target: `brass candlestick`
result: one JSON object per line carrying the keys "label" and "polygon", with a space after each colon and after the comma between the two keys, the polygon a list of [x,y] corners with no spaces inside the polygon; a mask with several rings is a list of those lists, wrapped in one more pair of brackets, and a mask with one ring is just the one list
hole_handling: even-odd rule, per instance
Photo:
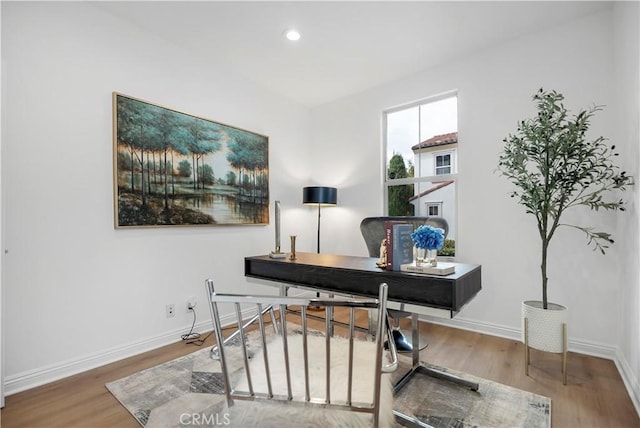
{"label": "brass candlestick", "polygon": [[296,235],[290,235],[291,245],[291,252],[289,258],[291,260],[296,260],[296,250],[295,246],[296,240]]}

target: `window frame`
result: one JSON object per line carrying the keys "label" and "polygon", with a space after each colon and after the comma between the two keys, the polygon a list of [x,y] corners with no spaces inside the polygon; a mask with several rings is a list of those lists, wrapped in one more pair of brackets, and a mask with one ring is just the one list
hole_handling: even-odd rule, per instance
{"label": "window frame", "polygon": [[[455,171],[454,164],[454,150],[448,150],[444,151],[433,152],[434,162],[434,168],[433,175],[436,176],[450,175],[453,173],[450,171]],[[438,157],[443,157],[449,155],[449,165],[438,166],[437,161]],[[449,168],[449,172],[440,174],[438,172],[438,168]]]}
{"label": "window frame", "polygon": [[[410,184],[417,185],[424,183],[436,183],[450,180],[454,180],[456,188],[454,199],[454,207],[455,213],[454,217],[456,233],[447,235],[447,239],[452,239],[456,241],[456,247],[460,246],[459,245],[457,233],[457,228],[459,216],[459,205],[458,200],[460,191],[459,186],[459,175],[457,169],[458,158],[460,151],[460,145],[454,150],[450,149],[441,151],[444,154],[451,154],[450,168],[452,172],[448,174],[435,174],[436,166],[436,161],[434,156],[433,175],[420,177],[410,177],[399,179],[389,179],[387,175],[388,169],[387,146],[388,128],[387,119],[389,114],[409,109],[423,105],[454,97],[456,98],[457,114],[459,119],[459,107],[460,103],[458,90],[451,90],[440,94],[420,99],[382,110],[381,115],[381,143],[382,159],[381,166],[382,170],[381,175],[381,181],[383,193],[383,205],[382,209],[383,215],[388,216],[389,202],[389,189],[394,186],[398,186]],[[417,156],[414,160],[414,171],[420,171],[421,163],[421,157]],[[420,109],[418,109],[418,124],[420,124]],[[442,214],[442,204],[439,207],[440,217]],[[459,124],[457,128],[456,132],[459,132]]]}
{"label": "window frame", "polygon": [[438,214],[433,214],[433,216],[441,216],[442,212],[442,207],[443,203],[441,202],[425,202],[426,211],[428,216],[432,216],[431,212],[431,208],[437,208]]}

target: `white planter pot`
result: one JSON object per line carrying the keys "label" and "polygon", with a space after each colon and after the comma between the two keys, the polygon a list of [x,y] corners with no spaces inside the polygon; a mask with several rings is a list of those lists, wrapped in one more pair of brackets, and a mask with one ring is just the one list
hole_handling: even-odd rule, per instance
{"label": "white planter pot", "polygon": [[[560,353],[565,352],[565,338],[564,334],[568,319],[568,312],[567,308],[561,305],[548,302],[548,309],[544,310],[542,301],[524,301],[522,304],[522,317],[523,321],[522,334],[523,343],[528,343],[529,347],[547,352]],[[525,319],[528,321],[528,328],[525,330]],[[528,330],[528,341],[525,337],[525,331]]]}
{"label": "white planter pot", "polygon": [[539,350],[554,353],[562,353],[562,362],[563,384],[566,385],[567,381],[567,330],[568,311],[566,307],[552,303],[548,303],[548,308],[544,310],[542,301],[524,301],[522,304],[522,338],[525,345],[525,372],[528,377],[529,373],[530,357],[529,347]]}

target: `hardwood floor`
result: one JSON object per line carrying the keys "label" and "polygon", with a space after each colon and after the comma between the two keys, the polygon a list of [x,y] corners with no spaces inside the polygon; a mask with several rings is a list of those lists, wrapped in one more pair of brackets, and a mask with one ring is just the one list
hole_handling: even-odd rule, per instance
{"label": "hardwood floor", "polygon": [[[568,385],[562,385],[560,355],[532,351],[529,378],[524,373],[523,346],[520,342],[421,322],[420,331],[429,346],[420,353],[423,361],[461,371],[552,398],[552,427],[640,427],[640,421],[613,361],[572,353],[568,357]],[[30,427],[140,427],[136,421],[105,388],[104,384],[195,351],[202,348],[179,342],[36,388],[6,397],[6,405],[0,414],[3,428]],[[358,325],[366,325],[366,313],[358,313]],[[215,344],[212,334],[202,347]]]}

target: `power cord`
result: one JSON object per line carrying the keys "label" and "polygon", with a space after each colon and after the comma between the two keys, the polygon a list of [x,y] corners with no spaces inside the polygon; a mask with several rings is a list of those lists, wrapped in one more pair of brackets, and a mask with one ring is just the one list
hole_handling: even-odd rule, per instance
{"label": "power cord", "polygon": [[190,306],[188,309],[193,312],[193,322],[190,330],[189,333],[181,335],[181,339],[184,341],[189,341],[186,343],[193,343],[195,340],[200,339],[201,335],[198,333],[194,333],[193,330],[195,326],[196,320],[196,313],[194,307]]}
{"label": "power cord", "polygon": [[182,335],[181,338],[187,344],[193,344],[197,346],[202,346],[205,342],[210,336],[214,331],[210,331],[206,336],[202,337],[201,334],[193,332],[195,326],[196,320],[196,316],[195,305],[193,306],[189,306],[188,309],[192,311],[193,315],[193,321],[189,333]]}
{"label": "power cord", "polygon": [[[193,344],[198,346],[202,346],[206,341],[213,333],[213,330],[208,333],[203,337],[198,333],[194,333],[193,331],[196,322],[196,318],[195,305],[193,306],[189,306],[188,309],[192,311],[193,315],[193,322],[191,327],[189,333],[181,335],[181,339],[187,344]],[[223,330],[234,329],[238,327],[235,325],[230,325],[221,329]],[[271,323],[271,319],[264,322],[267,324]],[[279,316],[276,316],[277,320],[279,320]]]}

